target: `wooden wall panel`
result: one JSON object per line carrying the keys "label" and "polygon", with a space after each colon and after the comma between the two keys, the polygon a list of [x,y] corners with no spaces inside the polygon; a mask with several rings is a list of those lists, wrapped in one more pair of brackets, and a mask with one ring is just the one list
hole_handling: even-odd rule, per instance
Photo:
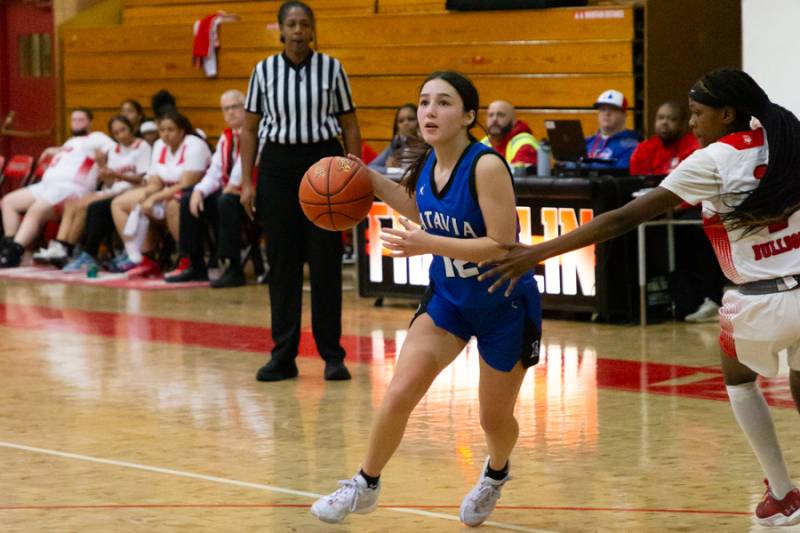
{"label": "wooden wall panel", "polygon": [[[573,110],[519,109],[517,113],[518,118],[528,123],[537,138],[541,138],[546,135],[544,120],[563,119],[580,120],[586,135],[592,134],[597,128],[596,112],[577,109]],[[363,139],[368,141],[372,144],[388,141],[391,137],[392,123],[394,116],[394,109],[359,109],[357,113]],[[221,110],[205,108],[201,109],[184,107],[182,111],[191,121],[194,126],[203,130],[212,138],[217,138],[224,126]],[[107,121],[119,111],[115,109],[95,109],[95,129],[105,131]],[[478,138],[485,135],[480,128],[476,128],[473,132]],[[628,112],[628,127],[633,127],[633,114]],[[485,124],[485,112],[481,112],[480,117],[481,124]]]}
{"label": "wooden wall panel", "polygon": [[[343,63],[349,75],[426,75],[435,70],[454,69],[469,74],[506,74],[529,73],[535,74],[588,73],[606,73],[623,74],[632,72],[632,47],[630,42],[609,42],[601,46],[591,43],[497,44],[480,46],[439,45],[435,47],[418,45],[395,46],[366,49],[360,48],[342,48],[325,50]],[[64,61],[64,77],[66,81],[94,79],[99,80],[129,79],[142,80],[157,78],[203,78],[202,72],[194,68],[188,52],[165,51],[160,53],[144,52],[127,52],[92,54],[66,54]],[[223,50],[219,54],[219,78],[248,78],[254,65],[265,56],[279,50]]]}
{"label": "wooden wall panel", "polygon": [[[259,22],[276,22],[277,13],[282,1],[238,1],[217,3],[217,2],[176,5],[149,5],[126,7],[122,15],[123,24],[127,26],[145,26],[175,24],[187,24],[191,26],[194,21],[222,9],[228,13],[240,15],[242,19],[250,23]],[[344,1],[315,7],[315,16],[320,19],[329,16],[361,15],[374,13],[374,1]]]}
{"label": "wooden wall panel", "polygon": [[[597,95],[608,88],[614,88],[623,92],[629,100],[633,102],[633,79],[632,75],[540,76],[516,75],[499,76],[495,75],[476,75],[471,77],[479,92],[481,104],[486,105],[495,100],[507,100],[517,107],[529,107],[570,108],[591,107]],[[404,77],[398,76],[350,77],[356,104],[363,107],[395,107],[407,102],[416,103],[423,76]]]}
{"label": "wooden wall panel", "polygon": [[[461,44],[499,42],[580,41],[629,41],[633,39],[632,9],[620,10],[624,17],[620,19],[574,20],[573,10],[552,9],[514,12],[514,18],[525,20],[525,24],[508,25],[508,12],[452,13],[420,17],[413,15],[381,15],[321,18],[317,22],[317,38],[320,49],[350,45],[361,47],[393,43],[418,44],[442,43],[447,44]],[[171,25],[158,26],[93,28],[63,32],[66,53],[153,49],[186,50],[192,39],[191,23]],[[226,23],[221,26],[221,43],[223,48],[259,48],[279,44],[277,26],[247,20],[235,23]],[[274,21],[274,12],[269,21]]]}
{"label": "wooden wall panel", "polygon": [[[453,69],[468,73],[476,83],[484,106],[494,99],[510,100],[539,137],[544,134],[543,121],[552,118],[578,118],[588,133],[596,128],[596,117],[591,105],[598,93],[610,87],[620,90],[635,103],[632,7],[532,10],[509,12],[402,14],[403,9],[415,10],[435,5],[431,0],[383,0],[384,12],[395,8],[394,14],[345,15],[330,10],[335,6],[357,9],[375,5],[374,0],[325,0],[310,3],[319,11],[318,28],[319,49],[341,60],[351,78],[364,139],[383,144],[390,136],[394,109],[402,103],[416,101],[420,83],[432,70]],[[126,26],[62,31],[65,109],[84,105],[98,110],[97,125],[103,126],[124,98],[134,98],[148,106],[151,94],[164,87],[175,94],[182,110],[214,139],[223,127],[218,95],[232,87],[244,91],[253,66],[266,56],[281,51],[275,16],[278,0],[253,2],[218,0],[128,0]],[[216,9],[240,9],[246,21],[222,25],[219,78],[209,79],[191,63],[191,19]],[[602,17],[585,16],[596,9],[605,11]],[[162,25],[143,24],[154,15]],[[509,24],[509,16],[519,23]]]}
{"label": "wooden wall panel", "polygon": [[446,12],[446,4],[445,0],[378,0],[378,13],[437,13]]}
{"label": "wooden wall panel", "polygon": [[[623,92],[629,101],[633,101],[633,79],[631,75],[539,76],[512,75],[507,76],[478,75],[471,77],[479,91],[482,103],[486,105],[493,100],[504,99],[519,107],[578,108],[591,106],[596,96],[606,89],[614,88]],[[248,78],[205,79],[200,83],[194,80],[148,80],[132,84],[128,81],[76,81],[69,83],[65,89],[65,104],[69,107],[81,106],[89,102],[98,107],[113,107],[126,98],[134,98],[144,103],[149,102],[150,96],[167,85],[183,106],[216,108],[221,93],[228,89],[236,89],[246,92]],[[407,102],[415,103],[423,76],[367,76],[350,78],[356,103],[358,107],[396,107]]]}
{"label": "wooden wall panel", "polygon": [[[128,8],[142,6],[164,6],[179,5],[188,6],[196,4],[235,3],[239,3],[243,0],[126,0],[125,7]],[[370,6],[374,9],[374,0],[306,0],[304,1],[316,11],[323,10],[332,10],[349,8],[361,6]],[[268,3],[267,1],[259,0],[252,0],[253,2]]]}

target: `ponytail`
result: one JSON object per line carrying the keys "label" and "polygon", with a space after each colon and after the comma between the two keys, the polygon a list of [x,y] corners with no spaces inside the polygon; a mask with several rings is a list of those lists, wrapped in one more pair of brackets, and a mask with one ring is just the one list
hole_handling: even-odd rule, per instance
{"label": "ponytail", "polygon": [[766,132],[769,154],[767,170],[754,189],[728,195],[738,200],[744,197],[740,202],[730,201],[732,211],[719,214],[726,227],[732,230],[744,230],[745,235],[755,232],[764,227],[783,222],[800,208],[800,122],[794,114],[779,105],[772,103],[761,87],[746,73],[737,69],[718,69],[704,75],[689,92],[690,98],[702,104],[717,108],[728,106],[735,108],[739,128],[745,129],[741,124],[748,123],[751,116],[758,119]]}

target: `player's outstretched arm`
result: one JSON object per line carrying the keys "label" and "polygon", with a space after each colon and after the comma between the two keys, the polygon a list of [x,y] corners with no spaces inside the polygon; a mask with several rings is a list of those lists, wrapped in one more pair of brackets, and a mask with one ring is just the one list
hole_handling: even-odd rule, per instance
{"label": "player's outstretched arm", "polygon": [[548,258],[559,255],[593,244],[600,243],[620,235],[636,227],[641,223],[661,214],[678,205],[682,200],[666,188],[658,187],[652,191],[617,209],[602,214],[573,231],[535,246],[516,244],[506,246],[507,253],[502,257],[494,261],[485,261],[486,264],[495,264],[494,268],[480,275],[479,280],[496,277],[495,281],[488,290],[492,293],[508,282],[505,294],[509,294],[522,274],[533,268],[540,262]]}

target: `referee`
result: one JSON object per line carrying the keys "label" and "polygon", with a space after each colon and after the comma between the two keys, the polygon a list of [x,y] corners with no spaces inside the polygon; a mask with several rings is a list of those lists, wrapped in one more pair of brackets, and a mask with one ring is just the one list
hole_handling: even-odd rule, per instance
{"label": "referee", "polygon": [[[340,233],[320,229],[306,219],[299,206],[298,191],[301,178],[310,166],[323,157],[344,155],[338,136],[342,135],[347,153],[360,154],[360,133],[347,75],[338,60],[310,49],[315,36],[315,17],[310,7],[299,1],[287,1],[279,7],[278,19],[283,52],[269,57],[258,63],[252,72],[245,104],[247,115],[240,142],[243,174],[241,200],[247,214],[252,218],[256,210],[263,223],[268,242],[267,252],[270,269],[269,285],[272,333],[274,344],[271,360],[259,370],[256,377],[260,381],[278,381],[298,376],[296,359],[300,336],[303,275],[303,263],[308,260],[310,273],[313,335],[320,355],[325,361],[325,380],[348,380],[351,376],[344,363],[345,352],[340,343],[342,295],[342,243]],[[256,192],[250,179],[256,158],[260,123],[265,142],[260,156]]]}

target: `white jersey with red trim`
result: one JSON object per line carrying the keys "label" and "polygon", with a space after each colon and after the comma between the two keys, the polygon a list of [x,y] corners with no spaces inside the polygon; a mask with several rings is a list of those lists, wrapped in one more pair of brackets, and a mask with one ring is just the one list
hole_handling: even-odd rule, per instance
{"label": "white jersey with red trim", "polygon": [[[121,175],[134,175],[143,176],[147,171],[150,165],[152,149],[148,143],[142,139],[135,139],[133,143],[128,147],[118,144],[107,153],[107,167],[115,173]],[[118,179],[111,187],[104,187],[105,190],[110,190],[115,193],[119,193],[132,187],[132,183]]]}
{"label": "white jersey with red trim", "polygon": [[115,145],[114,141],[102,132],[93,132],[87,135],[72,137],[64,143],[49,165],[42,177],[42,183],[67,182],[76,184],[88,191],[96,189],[99,169],[96,160],[96,153],[100,151],[105,152],[111,150]]}
{"label": "white jersey with red trim", "polygon": [[182,143],[174,152],[159,138],[155,143],[153,148],[150,167],[147,172],[148,176],[158,176],[164,184],[171,185],[179,182],[183,172],[204,172],[210,163],[211,152],[206,142],[194,135],[186,135]]}
{"label": "white jersey with red trim", "polygon": [[227,129],[219,140],[210,165],[201,181],[193,189],[200,191],[204,198],[229,185],[235,187],[241,187],[241,159],[239,139],[239,134]]}
{"label": "white jersey with red trim", "polygon": [[752,190],[758,186],[758,181],[766,171],[768,159],[768,147],[764,130],[760,128],[750,131],[733,133],[706,147],[695,152],[666,177],[660,186],[669,190],[690,204],[702,203],[705,230],[713,246],[723,271],[728,279],[736,284],[800,274],[800,211],[796,212],[783,223],[771,226],[745,236],[743,230],[729,231],[722,225],[719,214],[731,211],[736,203],[741,202],[744,197],[729,194]]}

